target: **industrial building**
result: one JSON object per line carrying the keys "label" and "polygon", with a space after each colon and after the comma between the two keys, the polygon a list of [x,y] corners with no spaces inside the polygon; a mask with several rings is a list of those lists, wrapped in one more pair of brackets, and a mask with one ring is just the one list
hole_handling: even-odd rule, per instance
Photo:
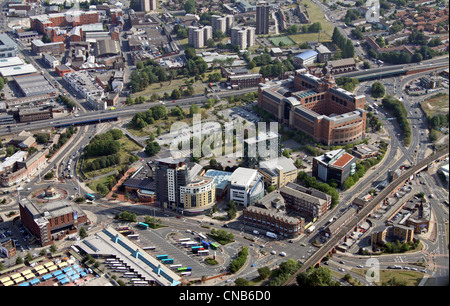
{"label": "industrial building", "polygon": [[0,34],[0,58],[18,57],[18,48],[16,43],[6,34]]}
{"label": "industrial building", "polygon": [[33,74],[29,74],[21,76],[15,76],[13,79],[22,95],[25,97],[47,94],[56,94],[56,90],[47,80],[44,76],[39,73],[35,73]]}
{"label": "industrial building", "polygon": [[86,238],[75,245],[81,250],[95,258],[115,258],[124,263],[129,270],[135,272],[145,281],[150,285],[159,286],[176,286],[180,284],[181,278],[168,267],[163,264],[140,247],[118,232],[111,227],[107,227],[94,235]]}

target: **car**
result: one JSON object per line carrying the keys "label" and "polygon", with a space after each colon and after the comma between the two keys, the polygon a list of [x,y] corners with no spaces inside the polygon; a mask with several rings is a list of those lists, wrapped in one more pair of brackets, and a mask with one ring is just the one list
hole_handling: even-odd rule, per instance
{"label": "car", "polygon": [[361,265],[357,265],[357,268],[363,268],[363,266]]}
{"label": "car", "polygon": [[272,250],[271,253],[272,255],[276,255],[276,251]]}
{"label": "car", "polygon": [[254,262],[251,266],[251,267],[255,267],[256,265]]}
{"label": "car", "polygon": [[338,262],[341,264],[345,264],[345,262],[341,260],[341,261]]}
{"label": "car", "polygon": [[345,269],[341,268],[337,269],[341,272],[345,272]]}
{"label": "car", "polygon": [[264,248],[265,246],[266,245],[262,244],[261,243],[260,248]]}

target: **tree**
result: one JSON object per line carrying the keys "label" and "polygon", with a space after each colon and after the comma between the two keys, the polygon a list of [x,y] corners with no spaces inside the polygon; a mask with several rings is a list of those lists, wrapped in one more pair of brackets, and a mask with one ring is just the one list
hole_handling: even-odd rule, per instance
{"label": "tree", "polygon": [[377,98],[379,98],[384,97],[385,93],[385,88],[383,84],[381,82],[377,81],[372,85],[371,92],[372,97]]}
{"label": "tree", "polygon": [[160,150],[160,147],[158,143],[156,142],[151,142],[149,143],[148,143],[144,150],[145,153],[149,156],[153,156],[157,154]]}
{"label": "tree", "polygon": [[299,26],[296,24],[289,26],[286,31],[287,33],[287,34],[291,35],[296,34],[299,32]]}
{"label": "tree", "polygon": [[249,286],[250,282],[244,278],[237,278],[235,281],[236,286]]}
{"label": "tree", "polygon": [[191,14],[195,13],[196,10],[195,5],[195,0],[187,0],[184,6],[184,11],[185,9],[186,13]]}
{"label": "tree", "polygon": [[296,279],[299,286],[331,286],[338,285],[333,281],[331,271],[328,267],[320,267],[307,272],[305,272],[298,274]]}
{"label": "tree", "polygon": [[172,92],[170,97],[173,99],[179,99],[181,97],[181,93],[178,89],[174,89]]}
{"label": "tree", "polygon": [[261,279],[265,279],[269,277],[271,273],[271,271],[269,267],[265,266],[266,267],[262,267],[257,270],[259,275]]}

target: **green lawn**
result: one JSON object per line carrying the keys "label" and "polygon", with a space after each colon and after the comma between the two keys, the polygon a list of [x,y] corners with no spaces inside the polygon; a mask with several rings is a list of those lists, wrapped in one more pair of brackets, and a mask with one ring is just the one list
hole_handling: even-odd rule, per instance
{"label": "green lawn", "polygon": [[[315,41],[319,40],[319,33],[300,33],[302,34],[297,34],[291,35],[288,37],[292,40],[297,44],[299,44],[310,41]],[[330,36],[326,33],[322,32],[321,34],[320,32],[320,41],[321,43],[326,42],[331,42],[331,36]]]}
{"label": "green lawn", "polygon": [[[417,286],[423,278],[423,273],[416,271],[396,270],[380,269],[380,282],[376,283],[376,285],[380,286],[382,282],[386,282],[395,277],[396,280],[402,281],[406,282],[407,286]],[[361,275],[365,276],[367,269],[354,269],[352,271]]]}
{"label": "green lawn", "polygon": [[316,4],[309,0],[302,0],[302,5],[307,5],[307,11],[312,23],[316,22],[320,22],[322,26],[323,31],[329,34],[330,35],[332,35],[334,28],[334,26],[326,19],[324,14]]}
{"label": "green lawn", "polygon": [[268,38],[274,46],[279,46],[280,42],[281,42],[286,46],[295,44],[295,42],[288,36],[281,36],[279,37],[272,37]]}

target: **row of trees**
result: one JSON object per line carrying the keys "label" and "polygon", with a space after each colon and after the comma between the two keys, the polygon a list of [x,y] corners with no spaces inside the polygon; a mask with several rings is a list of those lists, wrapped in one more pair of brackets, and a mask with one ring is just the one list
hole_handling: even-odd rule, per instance
{"label": "row of trees", "polygon": [[83,166],[83,171],[88,172],[102,169],[115,165],[119,165],[120,163],[120,154],[116,153],[117,154],[112,154],[104,156],[102,156],[99,158],[92,160],[94,161],[84,163]]}
{"label": "row of trees", "polygon": [[411,127],[409,123],[407,118],[408,114],[406,109],[403,103],[389,95],[382,100],[382,104],[384,108],[392,112],[392,114],[396,119],[399,125],[402,132],[404,138],[404,142],[405,146],[409,145],[411,141]]}
{"label": "row of trees", "polygon": [[355,55],[355,50],[351,39],[348,39],[343,36],[338,29],[338,27],[335,27],[333,33],[332,38],[332,42],[336,45],[341,49],[341,54],[342,58],[353,58]]}
{"label": "row of trees", "polygon": [[230,264],[230,266],[229,268],[231,273],[236,273],[245,263],[247,259],[248,255],[248,250],[246,246],[243,246],[243,247],[240,252],[239,250],[238,257],[233,260]]}

